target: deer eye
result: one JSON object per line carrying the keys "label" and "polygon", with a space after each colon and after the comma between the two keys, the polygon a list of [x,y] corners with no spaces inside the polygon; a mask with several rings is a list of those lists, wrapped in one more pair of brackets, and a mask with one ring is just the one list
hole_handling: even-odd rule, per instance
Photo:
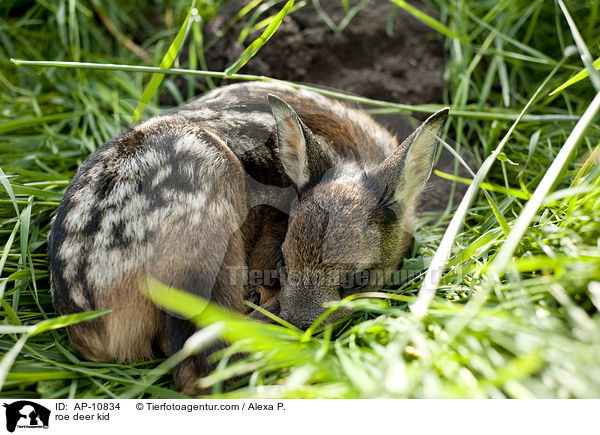
{"label": "deer eye", "polygon": [[341,285],[341,289],[344,294],[352,294],[357,292],[363,289],[369,284],[369,280],[370,274],[368,270],[364,270],[356,273],[349,272],[342,281]]}

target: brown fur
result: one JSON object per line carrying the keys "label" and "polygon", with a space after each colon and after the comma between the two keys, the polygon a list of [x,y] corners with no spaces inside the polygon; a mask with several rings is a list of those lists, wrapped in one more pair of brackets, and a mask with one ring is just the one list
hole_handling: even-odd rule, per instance
{"label": "brown fur", "polygon": [[115,310],[100,318],[81,325],[73,325],[68,328],[69,336],[74,348],[88,359],[103,362],[114,361],[125,363],[151,359],[153,355],[152,344],[163,326],[163,316],[156,306],[140,291],[139,279],[130,279],[125,281],[111,292],[106,301],[106,305],[98,308]]}
{"label": "brown fur", "polygon": [[[102,344],[105,353],[112,357],[106,360],[112,359],[124,363],[142,360],[147,360],[153,358],[152,344],[164,326],[163,314],[140,290],[139,280],[131,280],[130,282],[122,284],[116,291],[112,291],[107,301],[107,307],[116,308],[113,312],[104,317],[104,332],[105,340]],[[129,334],[121,334],[124,329]]]}

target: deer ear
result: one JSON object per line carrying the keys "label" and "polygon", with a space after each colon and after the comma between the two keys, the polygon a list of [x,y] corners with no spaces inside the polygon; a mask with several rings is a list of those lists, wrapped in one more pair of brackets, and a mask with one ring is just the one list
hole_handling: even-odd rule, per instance
{"label": "deer ear", "polygon": [[369,177],[378,184],[383,191],[393,193],[393,199],[397,202],[405,202],[414,200],[422,191],[431,173],[438,141],[438,137],[449,113],[449,108],[444,108],[431,116],[416,130],[390,155],[375,170]]}
{"label": "deer ear", "polygon": [[318,181],[328,169],[332,167],[331,159],[318,142],[313,134],[304,124],[292,108],[282,99],[269,93],[268,98],[273,114],[276,126],[277,145],[281,162],[286,173],[299,189],[309,183]]}

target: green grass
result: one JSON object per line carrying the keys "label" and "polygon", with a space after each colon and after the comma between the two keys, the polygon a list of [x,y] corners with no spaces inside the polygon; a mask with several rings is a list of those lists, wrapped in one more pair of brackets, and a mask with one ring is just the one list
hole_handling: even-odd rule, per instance
{"label": "green grass", "polygon": [[[158,3],[143,7],[135,1],[124,9],[115,1],[85,2],[46,0],[24,5],[10,0],[0,3],[0,301],[0,371],[1,397],[122,397],[178,397],[168,371],[177,361],[222,335],[236,343],[223,354],[217,371],[202,381],[223,397],[600,397],[600,184],[598,104],[595,99],[600,81],[592,61],[600,56],[600,0],[568,1],[568,18],[560,3],[549,0],[428,1],[438,17],[428,17],[399,0],[391,3],[435,29],[444,41],[447,58],[444,101],[437,105],[408,105],[351,98],[372,105],[372,113],[432,112],[446,103],[453,107],[445,138],[476,153],[474,181],[443,175],[472,186],[457,212],[438,220],[426,215],[417,222],[418,257],[405,262],[418,276],[400,287],[333,304],[357,309],[358,313],[335,327],[309,329],[306,333],[290,328],[257,324],[210,306],[197,322],[210,325],[173,358],[129,365],[87,362],[72,352],[63,325],[84,320],[78,316],[57,317],[49,297],[46,240],[50,220],[73,173],[90,152],[133,122],[138,101],[148,103],[142,118],[159,112],[158,93],[169,93],[178,104],[218,84],[226,71],[207,73],[203,54],[215,44],[202,38],[202,25],[220,12],[212,2],[196,1],[196,14],[190,14],[192,1],[178,1],[166,8]],[[237,72],[271,35],[283,15],[304,7],[319,7],[319,2],[270,2],[276,10],[260,10],[258,1],[250,3],[234,20],[251,17],[239,36],[248,49],[226,72]],[[329,23],[333,30],[342,32],[353,26],[352,18],[366,3],[342,1],[349,15],[342,23]],[[170,301],[172,310],[190,309],[199,302],[183,295]],[[228,364],[229,357],[238,349],[251,352],[247,359]],[[234,388],[223,391],[223,379],[242,374]],[[174,83],[176,76],[183,75],[190,85],[184,94]],[[9,58],[61,62],[15,65]],[[232,74],[237,79],[263,80],[270,78]],[[202,86],[193,75],[212,76]],[[185,53],[186,62],[177,63],[177,53]],[[149,73],[165,73],[161,83]],[[63,62],[92,62],[91,66]],[[174,66],[182,71],[160,70]]]}

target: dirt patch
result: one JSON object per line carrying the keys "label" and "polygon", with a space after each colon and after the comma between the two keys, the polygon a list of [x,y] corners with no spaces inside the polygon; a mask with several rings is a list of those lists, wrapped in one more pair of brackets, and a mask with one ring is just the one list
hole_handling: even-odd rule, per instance
{"label": "dirt patch", "polygon": [[[370,98],[410,104],[439,103],[442,99],[443,83],[442,74],[444,62],[441,38],[433,31],[402,10],[397,12],[388,27],[388,20],[394,8],[390,2],[372,1],[367,6],[359,11],[341,33],[335,33],[316,12],[311,2],[285,18],[276,33],[254,58],[241,70],[245,73],[265,75],[286,80],[326,86]],[[236,40],[244,23],[240,22],[223,34],[223,38],[207,53],[207,62],[210,69],[222,70],[232,63],[245,47]],[[243,0],[228,1],[224,13],[208,25],[207,31],[211,35],[217,34],[243,5]],[[402,138],[413,131],[407,120],[400,116],[385,116],[380,119]],[[323,8],[333,22],[339,24],[347,14],[340,1],[321,1]],[[253,35],[246,43],[257,37]]]}

